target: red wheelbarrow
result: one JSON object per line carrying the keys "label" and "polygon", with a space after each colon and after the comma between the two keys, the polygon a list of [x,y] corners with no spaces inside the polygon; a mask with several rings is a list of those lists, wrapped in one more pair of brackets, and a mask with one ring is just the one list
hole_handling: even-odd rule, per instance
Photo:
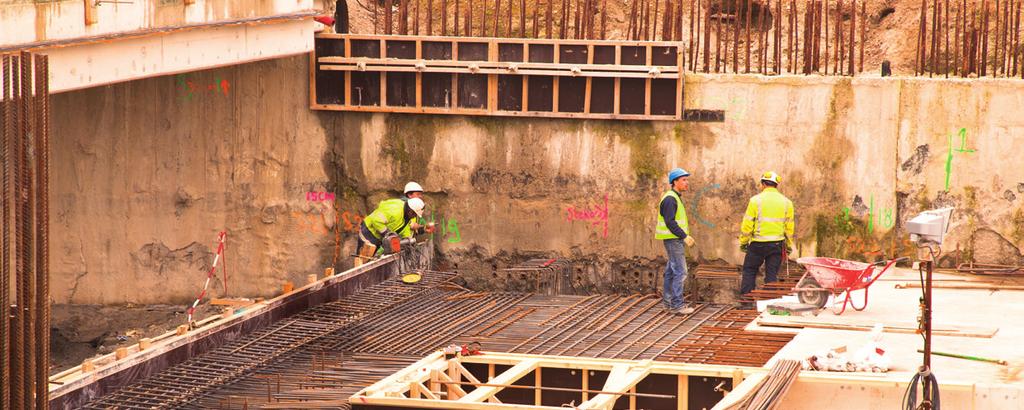
{"label": "red wheelbarrow", "polygon": [[[868,300],[868,289],[871,284],[898,262],[909,260],[905,257],[887,261],[881,261],[873,264],[823,257],[803,257],[796,261],[806,268],[806,272],[802,277],[794,289],[801,303],[813,305],[820,309],[824,307],[830,294],[835,297],[831,310],[838,315],[842,314],[848,305],[859,311],[865,310]],[[854,304],[851,295],[854,290],[864,290],[864,302],[859,308]],[[836,312],[837,301],[845,291],[845,296],[841,310]],[[875,274],[875,267],[884,265],[883,269]]]}

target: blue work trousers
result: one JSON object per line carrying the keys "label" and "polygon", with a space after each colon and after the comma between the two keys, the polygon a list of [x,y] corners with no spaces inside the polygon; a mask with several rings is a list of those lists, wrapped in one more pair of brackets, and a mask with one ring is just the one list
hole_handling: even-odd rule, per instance
{"label": "blue work trousers", "polygon": [[668,262],[664,273],[663,284],[663,302],[666,308],[671,309],[677,309],[682,307],[684,302],[683,291],[683,287],[687,274],[687,267],[685,257],[685,242],[681,239],[676,238],[663,240],[667,255]]}

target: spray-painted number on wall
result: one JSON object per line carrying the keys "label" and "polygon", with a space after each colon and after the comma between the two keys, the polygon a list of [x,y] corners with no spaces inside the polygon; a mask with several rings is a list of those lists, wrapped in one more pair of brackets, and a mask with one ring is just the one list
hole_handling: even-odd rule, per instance
{"label": "spray-painted number on wall", "polygon": [[[873,195],[871,194],[869,204],[869,210],[867,216],[867,228],[869,233],[873,232],[876,226],[881,227],[886,229],[890,229],[895,226],[895,213],[893,208],[880,208],[876,210]],[[850,207],[844,207],[839,214],[834,217],[834,222],[838,225],[852,220]]]}
{"label": "spray-painted number on wall", "polygon": [[436,229],[434,234],[431,234],[431,239],[435,235],[439,235],[449,243],[457,243],[461,242],[461,234],[458,221],[454,218],[441,216],[436,216],[432,213],[425,218],[421,218],[420,222],[424,224],[431,223],[435,223]]}
{"label": "spray-painted number on wall", "polygon": [[602,237],[608,237],[609,210],[608,205],[608,195],[605,193],[603,205],[585,206],[587,207],[577,208],[573,206],[569,206],[566,210],[567,216],[566,220],[570,222],[577,221],[584,221],[589,222],[591,226],[597,227],[601,226]]}
{"label": "spray-painted number on wall", "polygon": [[949,134],[947,139],[949,147],[945,167],[945,190],[949,192],[950,186],[950,182],[954,153],[963,154],[968,154],[976,152],[976,150],[967,148],[967,132],[965,128],[961,128],[958,133],[959,137],[959,148],[954,148],[954,139],[953,134]]}
{"label": "spray-painted number on wall", "polygon": [[215,95],[219,93],[228,97],[231,86],[229,81],[216,76],[212,83],[202,84],[192,80],[189,76],[180,73],[176,78],[177,89],[180,93],[183,101],[191,101],[196,96],[202,93]]}

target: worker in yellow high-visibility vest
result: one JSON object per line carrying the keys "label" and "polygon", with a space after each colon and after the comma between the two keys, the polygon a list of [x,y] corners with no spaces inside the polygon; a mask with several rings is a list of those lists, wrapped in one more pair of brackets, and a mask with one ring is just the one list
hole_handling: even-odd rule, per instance
{"label": "worker in yellow high-visibility vest", "polygon": [[778,174],[770,170],[761,175],[762,192],[751,198],[742,221],[739,239],[741,251],[747,254],[744,259],[740,294],[746,294],[755,289],[757,273],[761,266],[765,266],[765,283],[776,282],[784,249],[791,253],[794,248],[794,207],[792,201],[779,192],[777,188],[781,180]]}
{"label": "worker in yellow high-visibility vest", "polygon": [[688,189],[688,183],[687,179],[690,174],[681,168],[675,168],[668,173],[668,181],[671,188],[662,195],[659,205],[659,212],[655,233],[655,238],[663,241],[666,250],[668,261],[664,274],[663,283],[663,299],[664,307],[674,314],[688,315],[693,313],[695,309],[684,305],[683,292],[683,284],[687,275],[687,269],[685,257],[685,247],[691,247],[695,246],[695,240],[690,236],[686,212],[680,194]]}

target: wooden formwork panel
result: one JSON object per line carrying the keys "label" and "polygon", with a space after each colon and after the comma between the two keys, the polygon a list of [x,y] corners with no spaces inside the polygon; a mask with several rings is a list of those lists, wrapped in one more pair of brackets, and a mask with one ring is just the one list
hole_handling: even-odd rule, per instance
{"label": "wooden formwork panel", "polygon": [[319,110],[606,119],[645,120],[677,120],[706,118],[686,114],[683,109],[683,48],[676,42],[518,39],[459,37],[329,34],[318,34],[311,62],[311,108]]}

